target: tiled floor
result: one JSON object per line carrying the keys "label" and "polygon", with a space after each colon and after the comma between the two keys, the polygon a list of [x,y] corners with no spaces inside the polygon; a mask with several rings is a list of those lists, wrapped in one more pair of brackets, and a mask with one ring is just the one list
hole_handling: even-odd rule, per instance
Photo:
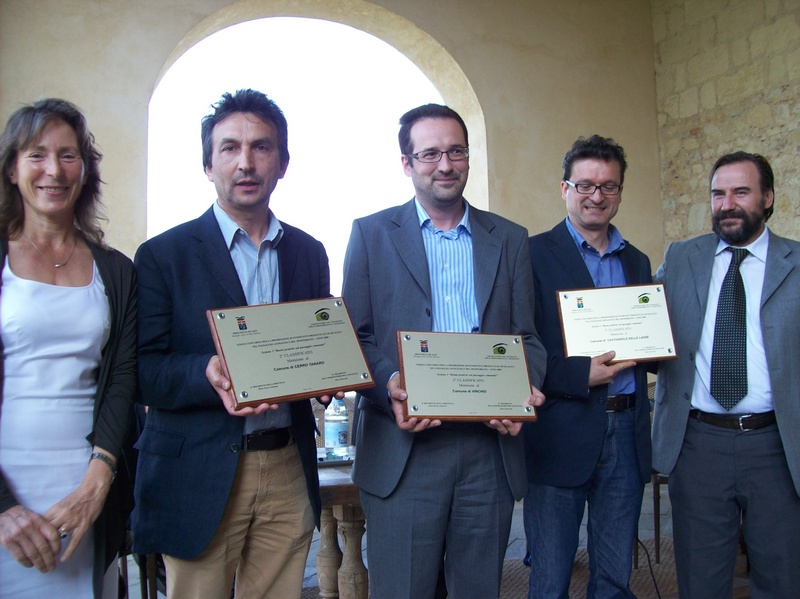
{"label": "tiled floor", "polygon": [[[522,514],[522,502],[515,505],[511,531],[506,554],[506,559],[522,559],[525,554],[525,538]],[[639,524],[639,535],[641,539],[654,538],[653,497],[653,489],[652,484],[648,484],[645,488],[641,514]],[[660,485],[661,502],[660,507],[661,535],[667,537],[671,536],[671,510],[666,485]],[[317,586],[316,567],[316,555],[319,548],[319,533],[315,532],[306,566],[304,586]],[[130,558],[128,564],[130,597],[132,599],[140,597],[138,567]],[[580,545],[585,546],[586,540],[585,519],[581,528]],[[366,565],[365,538],[364,538],[362,553]],[[159,598],[163,599],[163,595],[159,594]]]}

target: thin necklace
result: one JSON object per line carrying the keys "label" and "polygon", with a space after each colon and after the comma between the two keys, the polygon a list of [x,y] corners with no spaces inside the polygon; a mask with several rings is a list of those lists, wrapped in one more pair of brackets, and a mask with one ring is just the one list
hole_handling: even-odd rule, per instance
{"label": "thin necklace", "polygon": [[[69,255],[65,261],[61,263],[53,263],[54,268],[58,269],[64,266],[69,262],[71,258],[74,253],[77,243],[77,237],[74,241],[73,247]],[[33,241],[23,232],[22,233],[23,237],[27,240],[36,251],[46,260],[48,260],[47,256],[43,253]]]}

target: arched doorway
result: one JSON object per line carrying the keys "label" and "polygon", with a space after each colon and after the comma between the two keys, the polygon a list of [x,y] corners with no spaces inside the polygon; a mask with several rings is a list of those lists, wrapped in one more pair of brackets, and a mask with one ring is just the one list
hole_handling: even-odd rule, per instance
{"label": "arched doorway", "polygon": [[[148,237],[201,214],[216,197],[202,170],[198,122],[223,92],[249,86],[265,92],[283,108],[289,123],[290,167],[270,200],[277,217],[306,230],[326,244],[331,261],[332,292],[339,293],[343,257],[352,219],[407,200],[414,193],[400,166],[396,119],[409,108],[430,101],[448,103],[461,113],[469,126],[472,149],[470,185],[466,195],[477,207],[488,207],[484,123],[474,95],[463,74],[443,48],[413,24],[375,5],[358,1],[292,3],[293,17],[287,17],[279,1],[240,2],[217,13],[189,32],[167,61],[150,102],[148,146]],[[393,39],[381,41],[376,32]]]}

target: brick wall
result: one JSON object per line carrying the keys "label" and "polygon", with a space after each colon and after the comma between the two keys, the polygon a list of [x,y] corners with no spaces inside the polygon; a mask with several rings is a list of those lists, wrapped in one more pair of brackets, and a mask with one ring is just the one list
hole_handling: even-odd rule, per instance
{"label": "brick wall", "polygon": [[763,154],[772,164],[776,180],[775,212],[769,224],[776,233],[800,240],[800,122],[800,0],[651,0],[654,35],[662,199],[666,243],[710,231],[710,200],[708,190],[708,174],[715,160],[723,154],[740,149]]}

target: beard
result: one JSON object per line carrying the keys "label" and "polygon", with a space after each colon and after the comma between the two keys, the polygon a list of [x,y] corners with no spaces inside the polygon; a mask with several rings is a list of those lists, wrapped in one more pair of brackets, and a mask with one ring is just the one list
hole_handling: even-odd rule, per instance
{"label": "beard", "polygon": [[[729,244],[734,245],[749,241],[754,238],[759,231],[764,221],[764,213],[763,208],[760,213],[752,212],[747,212],[743,210],[735,209],[736,210],[720,211],[712,216],[712,230],[724,241]],[[722,221],[728,218],[736,218],[740,221],[735,225],[723,225]]]}

